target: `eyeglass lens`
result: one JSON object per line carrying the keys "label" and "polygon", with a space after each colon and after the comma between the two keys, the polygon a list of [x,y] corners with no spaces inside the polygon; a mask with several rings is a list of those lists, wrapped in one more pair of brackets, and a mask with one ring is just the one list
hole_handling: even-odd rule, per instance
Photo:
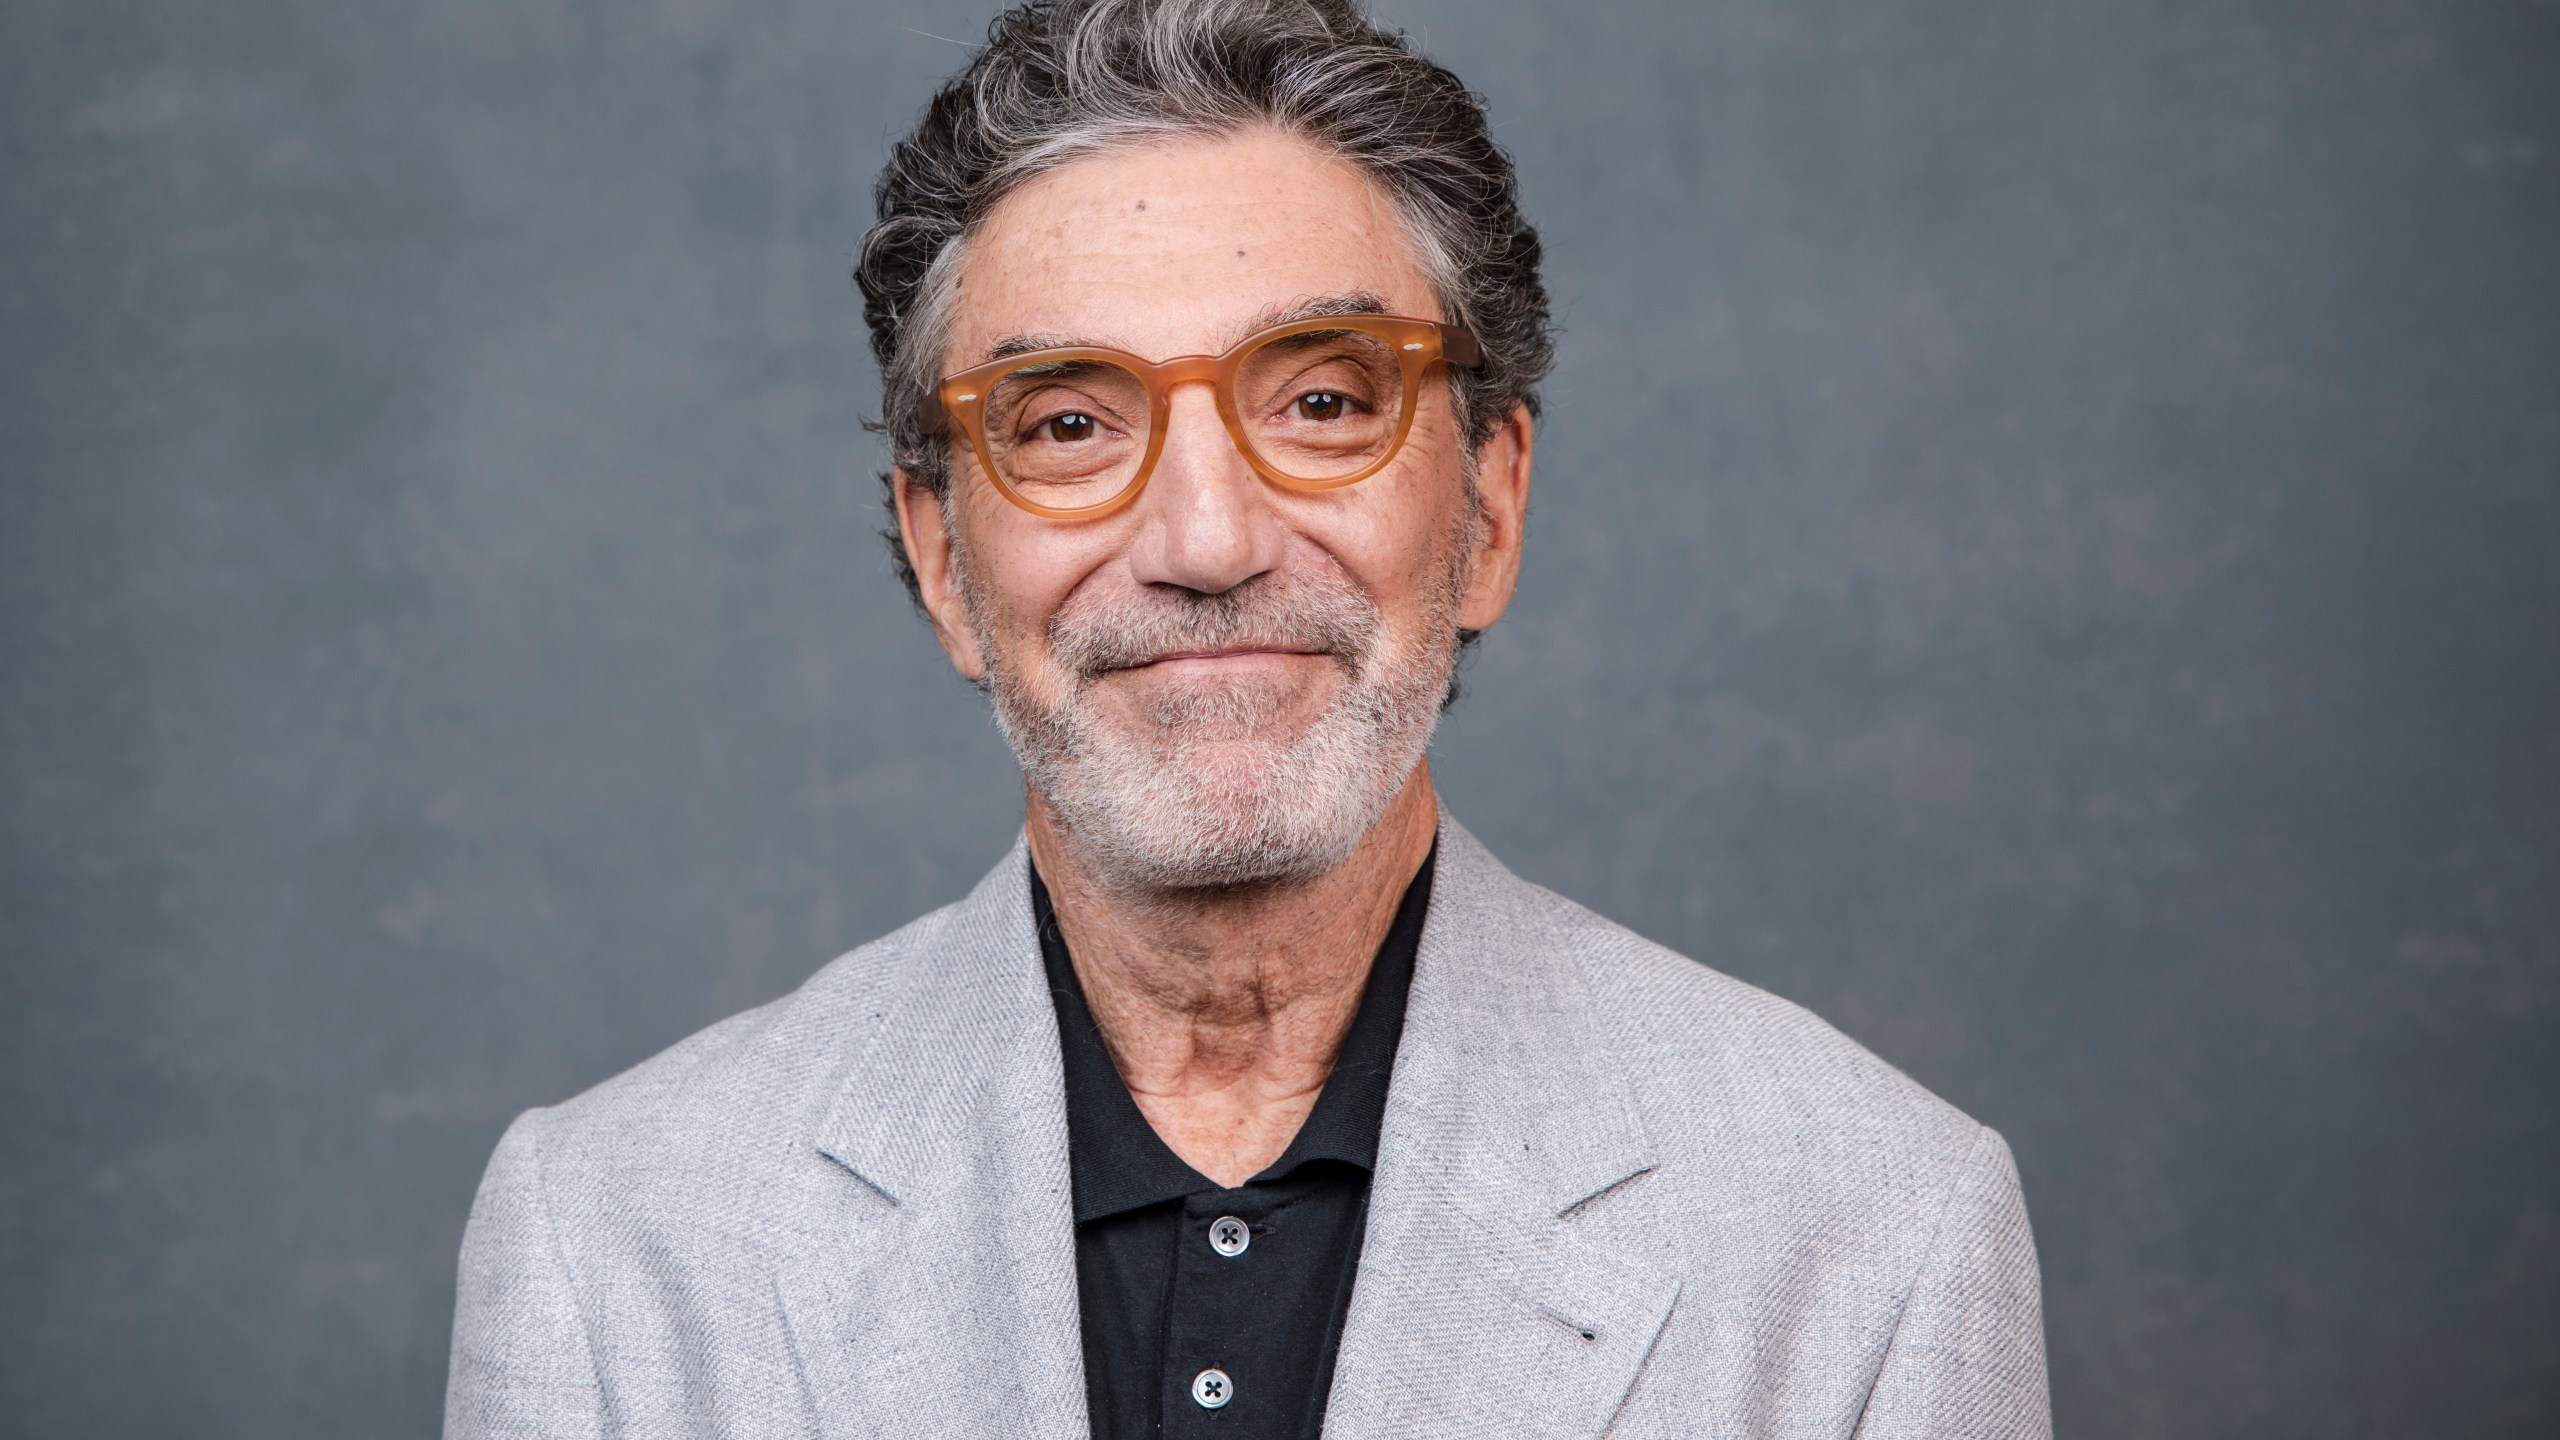
{"label": "eyeglass lens", "polygon": [[[1270,469],[1291,479],[1320,484],[1356,474],[1379,462],[1396,442],[1409,400],[1395,346],[1382,336],[1345,328],[1285,335],[1259,345],[1236,364],[1228,398],[1254,456]],[[1008,485],[1032,502],[1067,511],[1107,504],[1137,482],[1159,415],[1141,378],[1119,365],[1098,358],[1029,363],[988,386],[982,412],[987,454]]]}

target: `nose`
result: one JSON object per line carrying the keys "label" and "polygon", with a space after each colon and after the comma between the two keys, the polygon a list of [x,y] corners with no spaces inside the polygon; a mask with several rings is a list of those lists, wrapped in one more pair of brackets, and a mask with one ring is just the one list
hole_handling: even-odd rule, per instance
{"label": "nose", "polygon": [[1286,541],[1263,482],[1241,454],[1217,413],[1214,396],[1207,385],[1187,384],[1175,387],[1169,397],[1163,448],[1138,504],[1140,528],[1128,554],[1134,580],[1144,584],[1167,584],[1206,594],[1222,593],[1280,566]]}

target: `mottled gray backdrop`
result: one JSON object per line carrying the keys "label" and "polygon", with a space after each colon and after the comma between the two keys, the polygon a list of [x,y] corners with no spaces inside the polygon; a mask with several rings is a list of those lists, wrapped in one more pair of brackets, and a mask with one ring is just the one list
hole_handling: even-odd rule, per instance
{"label": "mottled gray backdrop", "polygon": [[[1484,647],[1437,755],[1449,803],[1523,873],[1827,1016],[2015,1143],[2044,1254],[2057,1417],[2084,1437],[2551,1435],[2560,1418],[2560,6],[2549,0],[1391,0],[1386,12],[1485,91],[1549,241],[1562,336],[1522,600]],[[512,1113],[575,1092],[964,889],[1009,841],[1019,801],[1001,742],[903,607],[875,541],[873,382],[847,271],[879,157],[988,12],[939,0],[7,0],[0,27],[0,1433],[51,1438],[429,1436],[439,1413],[455,1247],[480,1164]]]}

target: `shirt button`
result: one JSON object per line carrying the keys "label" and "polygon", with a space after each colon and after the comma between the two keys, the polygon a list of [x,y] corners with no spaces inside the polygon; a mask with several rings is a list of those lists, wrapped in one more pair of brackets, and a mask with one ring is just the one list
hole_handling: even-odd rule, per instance
{"label": "shirt button", "polygon": [[1233,1386],[1229,1377],[1221,1369],[1212,1368],[1203,1370],[1196,1375],[1191,1386],[1191,1396],[1204,1409],[1216,1410],[1227,1405],[1233,1397]]}
{"label": "shirt button", "polygon": [[1233,1258],[1244,1253],[1250,1245],[1250,1230],[1245,1221],[1233,1216],[1224,1216],[1213,1221],[1208,1229],[1209,1241],[1214,1251],[1224,1257]]}

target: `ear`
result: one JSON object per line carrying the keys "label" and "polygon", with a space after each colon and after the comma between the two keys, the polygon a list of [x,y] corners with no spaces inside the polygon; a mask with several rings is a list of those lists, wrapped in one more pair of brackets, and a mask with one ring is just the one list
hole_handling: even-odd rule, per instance
{"label": "ear", "polygon": [[1534,428],[1526,405],[1515,405],[1476,453],[1478,515],[1470,580],[1460,608],[1459,623],[1463,628],[1480,631],[1491,627],[1507,608],[1518,584],[1534,447]]}
{"label": "ear", "polygon": [[958,672],[973,683],[983,680],[985,671],[977,639],[960,598],[953,563],[953,540],[945,503],[901,468],[892,471],[891,483],[902,548],[917,578],[920,597],[936,639]]}

